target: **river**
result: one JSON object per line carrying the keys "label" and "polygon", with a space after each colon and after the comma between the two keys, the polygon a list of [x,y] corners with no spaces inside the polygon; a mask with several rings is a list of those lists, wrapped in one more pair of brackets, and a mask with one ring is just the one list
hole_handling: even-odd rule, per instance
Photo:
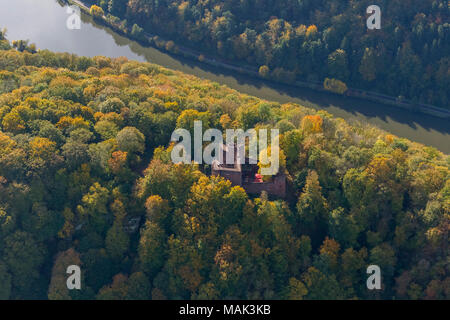
{"label": "river", "polygon": [[351,122],[355,120],[372,124],[401,137],[433,146],[450,155],[450,121],[381,104],[348,97],[342,97],[309,89],[297,88],[268,82],[205,65],[199,62],[189,60],[176,56],[170,55],[152,47],[144,47],[114,32],[108,28],[98,24],[89,16],[82,14],[82,22],[80,30],[71,30],[66,27],[66,22],[69,16],[65,8],[55,0],[0,0],[0,28],[6,27],[8,31],[7,36],[9,40],[28,39],[39,48],[60,52],[68,52],[91,57],[101,55],[113,57],[124,56],[133,60],[146,61],[223,84],[244,93],[256,96],[260,98],[281,102],[294,102],[309,107],[326,110],[337,117],[341,117]]}

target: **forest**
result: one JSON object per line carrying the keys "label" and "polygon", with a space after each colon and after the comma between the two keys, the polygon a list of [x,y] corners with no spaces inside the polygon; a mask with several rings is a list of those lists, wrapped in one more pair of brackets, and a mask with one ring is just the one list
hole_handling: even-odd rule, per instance
{"label": "forest", "polygon": [[[0,31],[0,299],[294,299],[450,299],[450,274],[448,238],[450,222],[450,157],[433,148],[398,137],[371,126],[334,117],[325,111],[316,111],[293,103],[279,104],[243,94],[222,85],[151,64],[100,56],[92,58],[40,50],[24,41],[9,42]],[[281,163],[288,180],[288,196],[284,199],[273,198],[264,193],[252,196],[223,178],[211,176],[207,165],[172,164],[170,137],[175,128],[191,129],[194,120],[202,120],[205,128],[278,128],[281,134],[280,145],[285,161]],[[380,266],[382,274],[382,290],[366,290],[366,267],[373,264]],[[82,272],[82,290],[68,290],[66,267],[78,264]]]}
{"label": "forest", "polygon": [[[159,35],[171,40],[164,47],[169,51],[177,51],[177,44],[196,49],[223,60],[255,68],[262,77],[284,83],[292,83],[297,80],[321,84],[328,78],[344,82],[350,88],[361,89],[415,102],[449,108],[450,66],[450,3],[445,0],[380,0],[375,2],[367,0],[155,0],[84,0],[85,4],[97,4],[96,8],[106,15],[108,20],[136,39],[142,39],[144,32]],[[368,15],[365,10],[374,3],[381,8],[381,30],[369,30],[366,25]]]}

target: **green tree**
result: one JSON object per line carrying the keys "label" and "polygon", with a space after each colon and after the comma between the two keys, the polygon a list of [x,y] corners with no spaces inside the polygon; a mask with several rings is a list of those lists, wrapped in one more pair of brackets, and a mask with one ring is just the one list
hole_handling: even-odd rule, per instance
{"label": "green tree", "polygon": [[0,287],[0,300],[7,300],[10,298],[12,286],[12,277],[10,273],[9,273],[6,265],[0,260],[0,283],[2,284]]}
{"label": "green tree", "polygon": [[109,200],[109,190],[103,187],[97,182],[96,182],[89,188],[89,192],[82,197],[82,204],[77,207],[78,212],[80,213],[82,217],[87,218],[88,222],[89,220],[98,228],[97,230],[101,232],[107,227],[108,212],[107,208],[107,204]]}
{"label": "green tree", "polygon": [[46,252],[45,248],[30,235],[29,233],[21,231],[17,231],[5,238],[4,253],[4,261],[12,276],[12,291],[15,298],[20,298],[24,299],[31,298],[37,293],[33,292],[33,287],[41,275],[40,270],[45,258]]}
{"label": "green tree", "polygon": [[362,75],[363,79],[370,82],[376,79],[378,66],[377,68],[377,66],[376,57],[373,49],[371,48],[366,48],[363,55],[359,69],[360,74]]}
{"label": "green tree", "polygon": [[136,24],[134,24],[131,31],[131,35],[136,39],[141,40],[145,40],[145,36],[143,28]]}
{"label": "green tree", "polygon": [[115,218],[114,222],[112,226],[107,233],[105,241],[106,250],[108,254],[112,259],[116,261],[122,259],[128,250],[130,241],[128,236],[124,230],[124,220],[126,214],[124,210],[123,205],[120,200],[116,200],[111,206],[113,213],[114,211]]}
{"label": "green tree", "polygon": [[137,129],[133,127],[125,127],[117,134],[116,139],[120,150],[127,152],[131,154],[136,153],[143,153],[145,149],[145,138],[143,134]]}
{"label": "green tree", "polygon": [[309,300],[329,300],[344,299],[345,297],[344,293],[334,275],[329,276],[324,274],[320,271],[313,267],[310,267],[307,272],[303,273],[302,278],[302,282],[305,283],[308,292],[305,298]]}
{"label": "green tree", "polygon": [[[78,252],[73,248],[68,249],[68,250],[61,252],[56,256],[55,261],[53,266],[51,279],[48,291],[48,298],[51,300],[71,300],[72,298],[69,290],[66,283],[68,276],[66,271],[69,266],[74,265],[81,267],[81,261],[80,256]],[[82,289],[83,287],[83,281],[82,283]]]}
{"label": "green tree", "polygon": [[346,50],[338,49],[332,53],[328,56],[328,67],[329,73],[332,78],[335,78],[343,81],[347,81],[349,74],[347,58],[347,55],[345,51]]}
{"label": "green tree", "polygon": [[319,183],[317,173],[312,170],[308,174],[305,186],[301,194],[297,203],[297,232],[307,234],[312,239],[313,247],[317,247],[323,240],[328,231],[328,204],[322,194],[322,189]]}
{"label": "green tree", "polygon": [[304,298],[308,293],[308,291],[305,285],[300,281],[295,278],[291,278],[289,281],[287,297],[286,298],[290,300],[303,300]]}
{"label": "green tree", "polygon": [[136,272],[131,274],[128,280],[128,288],[127,292],[126,299],[133,300],[146,300],[150,299],[151,289],[151,285],[149,280],[147,276],[142,272]]}
{"label": "green tree", "polygon": [[143,271],[148,275],[152,277],[161,269],[164,264],[165,258],[165,248],[166,236],[164,232],[157,224],[147,221],[141,233],[138,250],[140,263]]}

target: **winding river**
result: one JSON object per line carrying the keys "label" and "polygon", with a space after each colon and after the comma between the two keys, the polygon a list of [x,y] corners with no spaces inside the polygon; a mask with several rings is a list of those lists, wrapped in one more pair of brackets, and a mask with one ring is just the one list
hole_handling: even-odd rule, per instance
{"label": "winding river", "polygon": [[276,84],[208,66],[201,63],[170,55],[151,47],[144,47],[135,42],[117,34],[108,28],[98,24],[89,16],[82,14],[81,30],[69,30],[66,26],[66,21],[69,16],[65,8],[55,0],[0,0],[0,28],[6,27],[8,31],[7,36],[9,40],[28,39],[40,48],[60,52],[69,52],[87,56],[101,55],[114,57],[123,56],[133,60],[148,61],[171,69],[178,70],[220,83],[242,92],[262,98],[283,103],[289,101],[317,109],[323,109],[338,117],[342,117],[350,121],[356,120],[369,123],[401,137],[433,146],[450,155],[450,121],[423,114],[415,113],[382,104],[305,89]]}

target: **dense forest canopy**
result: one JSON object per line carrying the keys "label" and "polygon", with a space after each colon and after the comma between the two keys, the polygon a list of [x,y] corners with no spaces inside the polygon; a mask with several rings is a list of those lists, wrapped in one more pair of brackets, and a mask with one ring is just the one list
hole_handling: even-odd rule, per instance
{"label": "dense forest canopy", "polygon": [[[14,47],[0,35],[0,299],[222,299],[226,298],[249,299],[450,299],[448,236],[450,219],[450,157],[434,149],[359,123],[350,124],[323,111],[318,112],[292,103],[280,104],[245,95],[215,83],[146,63],[103,57],[89,58],[37,49],[24,41],[14,42]],[[286,158],[283,168],[288,178],[289,196],[284,200],[270,198],[265,194],[250,197],[240,186],[231,186],[230,181],[209,175],[207,166],[175,164],[170,160],[170,135],[177,126],[188,129],[197,118],[212,128],[280,128],[280,146]],[[366,267],[371,264],[380,265],[382,273],[382,291],[369,291],[366,287]],[[66,286],[67,265],[80,265],[82,272],[82,289],[69,291]]]}
{"label": "dense forest canopy", "polygon": [[[195,48],[230,61],[244,63],[259,69],[262,76],[279,81],[291,83],[296,80],[322,82],[327,78],[337,79],[352,87],[449,108],[450,66],[450,2],[445,0],[345,0],[129,0],[84,1],[89,4],[95,3],[102,7],[109,20],[137,36],[141,35],[143,31],[164,36],[188,47]],[[369,30],[366,25],[367,16],[366,9],[373,3],[381,7],[381,30]],[[172,42],[167,49],[174,47]]]}

